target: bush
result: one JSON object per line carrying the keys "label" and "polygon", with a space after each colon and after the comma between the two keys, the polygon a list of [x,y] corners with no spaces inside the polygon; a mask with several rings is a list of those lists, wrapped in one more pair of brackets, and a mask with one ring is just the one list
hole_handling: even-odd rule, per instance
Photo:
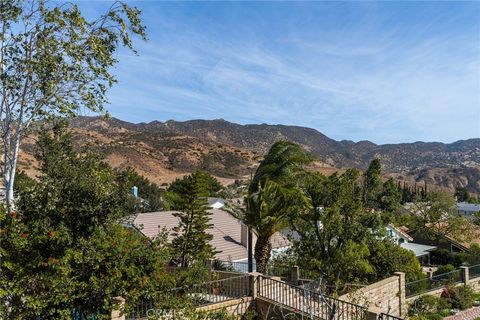
{"label": "bush", "polygon": [[456,267],[450,264],[446,264],[438,267],[437,271],[434,272],[434,275],[438,275],[451,272],[457,269],[456,268]]}
{"label": "bush", "polygon": [[470,286],[461,286],[450,289],[450,301],[452,308],[458,309],[462,310],[467,309],[472,307],[475,300],[475,294],[473,290]]}
{"label": "bush", "polygon": [[457,255],[450,253],[448,250],[444,249],[437,249],[432,251],[431,251],[430,255],[431,263],[435,265],[445,265],[449,264],[454,266],[457,267],[461,265],[463,261],[461,261],[461,258]]}
{"label": "bush", "polygon": [[408,318],[411,320],[440,320],[449,315],[446,315],[438,313],[433,313],[435,314],[423,314],[410,317]]}
{"label": "bush", "polygon": [[429,318],[435,314],[443,314],[446,310],[450,309],[450,305],[448,301],[444,299],[431,295],[423,295],[414,301],[414,302],[410,307],[409,311],[409,315],[415,315],[418,317],[425,316],[429,316],[428,319],[432,319],[434,318]]}

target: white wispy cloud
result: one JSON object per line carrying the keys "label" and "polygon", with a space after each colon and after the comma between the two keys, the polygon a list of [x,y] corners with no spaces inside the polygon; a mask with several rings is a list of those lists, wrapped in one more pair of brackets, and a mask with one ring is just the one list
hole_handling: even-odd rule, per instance
{"label": "white wispy cloud", "polygon": [[[336,139],[371,140],[382,143],[423,140],[450,141],[463,138],[480,137],[480,43],[478,31],[479,24],[449,30],[447,26],[462,22],[460,13],[448,15],[446,11],[434,14],[429,21],[415,20],[410,26],[408,21],[394,20],[394,15],[371,18],[342,25],[319,24],[320,31],[302,33],[302,28],[291,27],[289,34],[280,33],[273,37],[266,36],[265,25],[255,34],[256,25],[240,26],[252,33],[236,38],[229,34],[233,29],[207,17],[208,27],[199,28],[199,22],[161,14],[161,9],[169,5],[162,4],[150,8],[159,22],[146,20],[151,24],[150,42],[139,45],[140,57],[124,52],[119,56],[121,62],[116,71],[121,82],[110,93],[111,113],[129,121],[147,121],[158,119],[222,118],[242,123],[281,123],[311,126]],[[366,16],[372,15],[367,5]]]}

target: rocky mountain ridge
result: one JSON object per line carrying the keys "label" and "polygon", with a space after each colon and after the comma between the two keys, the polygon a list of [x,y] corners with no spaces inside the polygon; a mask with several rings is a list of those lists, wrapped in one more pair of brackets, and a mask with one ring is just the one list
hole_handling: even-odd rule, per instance
{"label": "rocky mountain ridge", "polygon": [[[319,158],[319,167],[337,169],[355,166],[364,169],[374,157],[381,158],[384,173],[408,182],[424,181],[452,189],[457,186],[467,187],[471,192],[480,193],[480,138],[459,141],[447,144],[435,142],[421,142],[378,145],[369,141],[336,141],[314,129],[296,126],[259,124],[241,125],[220,119],[212,120],[168,121],[164,122],[156,121],[136,124],[114,118],[106,120],[99,117],[78,117],[70,123],[80,144],[90,143],[106,154],[107,160],[115,166],[131,166],[140,168],[140,172],[150,177],[163,174],[185,173],[200,167],[220,177],[234,178],[250,174],[256,164],[275,141],[288,140],[298,143]],[[153,178],[154,181],[163,182],[161,178]]]}

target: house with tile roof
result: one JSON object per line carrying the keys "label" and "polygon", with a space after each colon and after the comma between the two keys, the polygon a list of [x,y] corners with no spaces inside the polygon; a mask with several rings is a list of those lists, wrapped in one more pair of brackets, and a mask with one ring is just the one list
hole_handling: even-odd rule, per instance
{"label": "house with tile roof", "polygon": [[[208,210],[211,214],[211,222],[212,226],[207,230],[213,237],[210,243],[218,252],[215,259],[225,261],[230,260],[234,262],[246,261],[248,256],[247,249],[247,227],[238,219],[234,217],[229,213],[221,209],[213,208]],[[156,237],[162,229],[166,229],[171,237],[171,232],[174,227],[178,226],[180,219],[173,214],[178,211],[160,211],[158,212],[140,213],[130,219],[127,223],[139,230],[146,236],[152,239]],[[271,241],[273,250],[282,250],[291,245],[286,236],[278,232],[271,238]],[[256,238],[254,235],[253,240],[253,246],[255,246]]]}

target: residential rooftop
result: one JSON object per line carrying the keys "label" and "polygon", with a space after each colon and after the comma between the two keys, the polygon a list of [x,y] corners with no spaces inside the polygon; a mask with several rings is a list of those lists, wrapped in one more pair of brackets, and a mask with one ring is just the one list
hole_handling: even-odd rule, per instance
{"label": "residential rooftop", "polygon": [[[242,244],[242,234],[242,225],[241,221],[225,211],[216,208],[208,210],[211,214],[211,221],[212,227],[207,231],[214,236],[210,243],[220,252],[215,257],[220,260],[227,260],[238,261],[247,259],[248,254],[246,245]],[[174,214],[179,211],[159,211],[161,212],[140,213],[133,219],[132,224],[142,232],[146,236],[153,239],[158,235],[160,231],[164,228],[168,231],[170,239],[172,238],[171,233],[172,229],[178,225],[180,220]],[[285,236],[278,232],[271,238],[272,249],[277,249],[289,246],[291,244]],[[255,235],[253,241],[255,246],[256,239]]]}

